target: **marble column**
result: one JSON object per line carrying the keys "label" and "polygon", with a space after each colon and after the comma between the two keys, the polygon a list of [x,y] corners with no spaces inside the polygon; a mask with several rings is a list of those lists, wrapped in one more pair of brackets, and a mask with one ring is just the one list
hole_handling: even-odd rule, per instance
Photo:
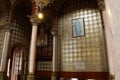
{"label": "marble column", "polygon": [[107,24],[106,15],[106,10],[104,10],[103,12],[102,10],[103,20],[104,20],[105,32],[106,37],[107,49],[108,60],[109,66],[109,80],[114,80],[114,66],[113,63],[114,65],[113,59],[114,61],[114,57],[111,55],[113,54],[112,51],[111,45],[112,47],[111,42],[111,40],[110,31]]}
{"label": "marble column", "polygon": [[0,72],[1,70],[0,76],[0,80],[6,80],[7,74],[6,76],[7,70],[7,59],[8,55],[7,57],[8,53],[8,50],[10,38],[10,36],[12,28],[11,27],[10,28],[8,24],[6,28],[5,26],[5,34],[3,46],[2,56],[1,61]]}
{"label": "marble column", "polygon": [[120,58],[120,20],[119,22],[120,18],[120,8],[119,10],[120,5],[120,1],[118,0],[113,0],[115,1],[111,0],[105,0],[106,10],[106,14],[107,22],[110,33],[110,38],[111,36],[110,40],[111,46],[110,45],[111,49],[111,53],[113,53],[111,55],[113,59],[113,64],[111,64],[115,66],[113,68],[113,72],[112,76],[114,77],[115,75],[115,80],[120,80],[120,60],[119,62]]}
{"label": "marble column", "polygon": [[[120,78],[120,60],[119,62],[120,56],[120,20],[119,22],[120,18],[120,8],[119,10],[120,5],[120,1],[118,0],[113,0],[115,1],[111,0],[104,0],[105,2],[105,7],[106,5],[105,9],[106,8],[104,13],[106,16],[107,30],[109,34],[107,37],[108,37],[109,43],[110,51],[111,52],[107,53],[111,55],[111,57],[108,57],[111,59],[109,64],[111,65],[111,69],[110,71],[111,77],[110,75],[111,79],[110,80],[119,80]],[[115,79],[114,78],[115,76]]]}
{"label": "marble column", "polygon": [[29,66],[28,75],[27,79],[30,80],[35,80],[35,72],[36,58],[36,43],[37,35],[37,31],[38,25],[37,27],[38,24],[37,17],[33,16],[31,17],[32,29],[31,42],[30,47],[29,60],[29,64],[28,68]]}
{"label": "marble column", "polygon": [[104,0],[96,0],[98,1],[98,5],[100,10],[102,13],[104,23],[105,33],[106,38],[107,50],[108,61],[109,67],[109,80],[114,80],[114,65],[112,64],[114,64],[113,60],[114,60],[113,54],[111,46],[112,46],[111,41],[111,37],[112,39],[111,35],[111,31],[108,24],[107,19],[106,11],[105,2]]}
{"label": "marble column", "polygon": [[57,54],[57,28],[53,28],[51,32],[53,36],[53,51],[52,64],[52,76],[51,80],[57,80],[57,69],[58,65],[57,67],[58,62],[57,64],[58,60],[56,59],[58,59]]}

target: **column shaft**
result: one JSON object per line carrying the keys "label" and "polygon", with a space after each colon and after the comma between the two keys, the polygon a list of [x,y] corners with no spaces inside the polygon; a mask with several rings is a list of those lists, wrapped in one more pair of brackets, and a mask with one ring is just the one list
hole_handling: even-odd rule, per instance
{"label": "column shaft", "polygon": [[111,47],[110,39],[111,41],[110,37],[111,39],[110,35],[107,23],[106,16],[106,12],[105,9],[102,13],[105,27],[105,32],[107,45],[108,59],[109,66],[109,70],[110,74],[112,74],[113,76],[114,72],[113,67],[114,69],[113,60],[113,56],[110,54],[112,54]]}
{"label": "column shaft", "polygon": [[57,68],[56,70],[57,66],[57,39],[56,41],[57,37],[55,36],[53,36],[53,72],[56,72]]}
{"label": "column shaft", "polygon": [[57,80],[57,64],[58,60],[57,57],[58,59],[57,54],[57,29],[55,28],[54,27],[52,31],[53,39],[53,51],[52,64],[52,80]]}
{"label": "column shaft", "polygon": [[7,55],[9,43],[10,37],[10,31],[9,30],[5,32],[5,36],[4,41],[2,54],[1,65],[1,71],[5,72],[6,70],[7,59]]}
{"label": "column shaft", "polygon": [[33,25],[32,28],[32,33],[31,40],[30,49],[29,62],[29,72],[30,74],[34,74],[35,72],[35,67],[36,63],[35,65],[36,57],[36,45],[37,31],[37,25]]}

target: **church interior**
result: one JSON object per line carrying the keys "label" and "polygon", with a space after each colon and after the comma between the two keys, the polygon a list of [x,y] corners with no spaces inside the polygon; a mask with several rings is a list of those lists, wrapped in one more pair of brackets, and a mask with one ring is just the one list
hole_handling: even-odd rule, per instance
{"label": "church interior", "polygon": [[[111,0],[0,0],[0,80],[120,80],[120,70],[119,65],[120,67],[119,56],[120,56],[119,41],[120,39],[119,34],[119,15],[120,11],[116,7],[118,7],[120,3],[119,0],[117,3],[117,0],[114,2],[116,5],[111,6],[112,2]],[[119,14],[114,14],[117,13]]]}

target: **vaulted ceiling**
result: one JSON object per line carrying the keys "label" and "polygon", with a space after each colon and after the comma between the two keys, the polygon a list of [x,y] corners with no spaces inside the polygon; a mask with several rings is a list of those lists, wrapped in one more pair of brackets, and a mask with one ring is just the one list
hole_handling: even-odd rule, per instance
{"label": "vaulted ceiling", "polygon": [[[32,7],[32,1],[30,0],[15,0],[14,4],[12,5],[10,4],[10,0],[0,0],[0,15],[5,11],[10,11],[8,12],[13,11],[11,12],[16,14],[17,13],[18,14],[31,15]],[[50,10],[56,14],[56,13],[63,4],[64,3],[68,1],[69,0],[54,0],[54,3],[53,4],[49,4],[46,8],[45,6],[45,10]],[[97,0],[88,0],[92,2],[90,3],[97,4]],[[50,12],[45,11],[48,13]]]}

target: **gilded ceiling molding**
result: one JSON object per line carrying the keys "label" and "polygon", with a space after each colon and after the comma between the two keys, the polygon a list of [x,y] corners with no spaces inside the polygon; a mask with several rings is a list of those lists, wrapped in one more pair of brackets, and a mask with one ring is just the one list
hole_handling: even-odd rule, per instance
{"label": "gilded ceiling molding", "polygon": [[102,11],[106,10],[105,9],[105,1],[103,0],[97,0],[99,9]]}
{"label": "gilded ceiling molding", "polygon": [[54,2],[54,0],[32,0],[32,14],[37,14],[42,11],[45,6],[46,8],[49,4]]}
{"label": "gilded ceiling molding", "polygon": [[[47,5],[54,2],[54,0],[32,0],[33,6],[33,7],[36,6],[41,9],[42,9],[47,6],[49,6]],[[37,5],[34,5],[35,4]]]}
{"label": "gilded ceiling molding", "polygon": [[38,0],[39,7],[42,7],[40,8],[45,7],[49,4],[54,2],[53,1],[53,0]]}

